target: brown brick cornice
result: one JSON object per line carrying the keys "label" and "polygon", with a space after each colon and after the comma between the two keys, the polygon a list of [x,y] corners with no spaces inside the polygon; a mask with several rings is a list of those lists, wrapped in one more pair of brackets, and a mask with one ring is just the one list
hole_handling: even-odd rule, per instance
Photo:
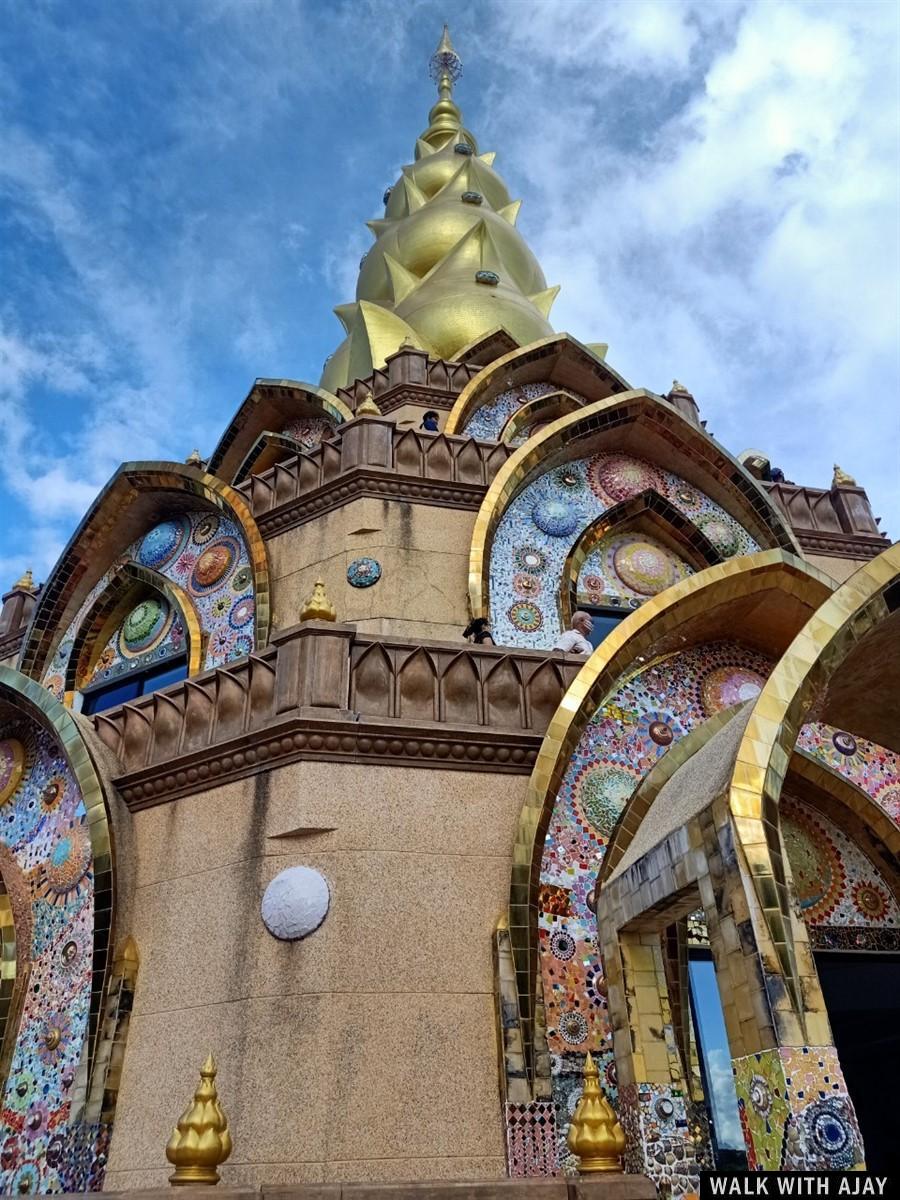
{"label": "brown brick cornice", "polygon": [[311,621],[281,633],[267,650],[93,717],[96,731],[121,764],[115,784],[131,809],[145,808],[301,759],[530,774],[549,720],[583,661],[577,656],[448,642],[357,635],[353,626]]}

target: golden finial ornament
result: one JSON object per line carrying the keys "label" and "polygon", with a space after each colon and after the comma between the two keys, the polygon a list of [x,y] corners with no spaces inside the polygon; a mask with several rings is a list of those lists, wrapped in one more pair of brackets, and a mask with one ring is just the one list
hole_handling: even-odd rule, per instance
{"label": "golden finial ornament", "polygon": [[612,1107],[600,1087],[598,1069],[589,1051],[586,1058],[584,1070],[584,1088],[570,1124],[567,1139],[568,1149],[580,1159],[579,1172],[583,1174],[598,1172],[622,1172],[622,1157],[625,1147],[625,1135]]}
{"label": "golden finial ornament", "polygon": [[202,468],[204,464],[199,452],[199,448],[194,448],[185,461],[186,465]]}
{"label": "golden finial ornament", "polygon": [[357,407],[355,411],[355,416],[365,415],[382,416],[381,411],[374,399],[373,391],[368,390],[363,400]]}
{"label": "golden finial ornament", "polygon": [[670,394],[675,393],[691,396],[690,390],[677,380],[673,380],[672,385],[670,390]]}
{"label": "golden finial ornament", "polygon": [[211,1053],[200,1070],[201,1079],[192,1101],[184,1111],[166,1147],[166,1158],[177,1168],[168,1180],[172,1186],[191,1185],[215,1185],[221,1180],[217,1169],[229,1156],[232,1149],[232,1141],[225,1115],[219,1103],[215,1080],[217,1069]]}
{"label": "golden finial ornament", "polygon": [[313,591],[301,610],[300,621],[315,620],[321,620],[336,621],[336,609],[327,596],[323,580],[321,577],[316,580]]}
{"label": "golden finial ornament", "polygon": [[28,568],[14,585],[12,590],[22,590],[30,593],[35,590],[32,569]]}
{"label": "golden finial ornament", "polygon": [[858,487],[856,479],[842,469],[836,462],[834,465],[834,472],[832,482],[832,487],[846,486],[847,487]]}

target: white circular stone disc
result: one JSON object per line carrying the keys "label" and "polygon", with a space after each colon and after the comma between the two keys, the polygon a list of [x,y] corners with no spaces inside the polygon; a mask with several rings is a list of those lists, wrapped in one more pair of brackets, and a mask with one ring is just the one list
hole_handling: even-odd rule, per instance
{"label": "white circular stone disc", "polygon": [[262,898],[261,913],[264,924],[272,935],[281,940],[295,940],[303,938],[315,931],[324,921],[330,905],[330,893],[328,885],[321,873],[311,867],[296,866],[285,869],[270,882]]}

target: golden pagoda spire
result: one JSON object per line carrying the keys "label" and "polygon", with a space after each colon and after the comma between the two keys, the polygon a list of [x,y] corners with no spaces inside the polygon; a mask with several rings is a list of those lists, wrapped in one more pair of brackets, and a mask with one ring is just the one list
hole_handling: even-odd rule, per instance
{"label": "golden pagoda spire", "polygon": [[300,614],[300,621],[315,620],[321,620],[336,621],[336,610],[327,595],[323,579],[319,577],[315,582],[313,591],[305,603]]}
{"label": "golden pagoda spire", "polygon": [[571,1121],[567,1137],[567,1144],[570,1151],[580,1158],[579,1172],[583,1174],[598,1172],[621,1172],[625,1141],[624,1133],[610,1104],[599,1085],[599,1072],[590,1052],[587,1053],[583,1074],[584,1087]]}
{"label": "golden pagoda spire", "polygon": [[219,1102],[215,1081],[217,1069],[211,1053],[200,1070],[201,1079],[193,1098],[179,1120],[166,1147],[166,1157],[177,1168],[168,1181],[173,1185],[213,1185],[219,1182],[218,1167],[231,1155],[232,1141],[225,1115]]}
{"label": "golden pagoda spire", "polygon": [[502,179],[492,168],[494,153],[479,154],[476,138],[463,126],[461,113],[453,97],[453,86],[462,73],[462,64],[446,27],[428,68],[438,90],[438,100],[429,113],[429,127],[417,140],[413,162],[403,167],[397,183],[385,193],[385,217],[367,223],[376,241],[361,262],[355,301],[335,308],[348,336],[326,363],[321,385],[333,392],[371,374],[405,343],[445,360],[490,332],[503,328],[518,346],[552,335],[548,314],[558,288],[548,288],[540,266],[515,226],[520,202],[513,201]]}

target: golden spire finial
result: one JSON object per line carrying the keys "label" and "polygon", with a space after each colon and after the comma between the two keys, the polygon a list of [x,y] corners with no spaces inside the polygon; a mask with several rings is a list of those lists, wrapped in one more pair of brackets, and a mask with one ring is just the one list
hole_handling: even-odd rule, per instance
{"label": "golden spire finial", "polygon": [[599,1072],[589,1051],[585,1060],[583,1092],[571,1121],[567,1138],[568,1148],[580,1158],[579,1172],[622,1172],[622,1157],[625,1147],[625,1136],[613,1110],[599,1085]]}
{"label": "golden spire finial", "polygon": [[690,390],[677,380],[673,380],[670,393],[678,393],[687,395],[691,395]]}
{"label": "golden spire finial", "polygon": [[194,448],[185,461],[186,465],[201,468],[204,464],[199,452],[199,448]]}
{"label": "golden spire finial", "polygon": [[23,590],[29,592],[33,592],[35,588],[33,577],[32,569],[28,568],[14,585],[12,590]]}
{"label": "golden spire finial", "polygon": [[453,100],[453,85],[462,73],[462,62],[451,41],[448,28],[445,23],[440,43],[429,61],[429,73],[433,81],[437,84],[439,99],[429,113],[429,129],[422,135],[421,140],[438,148],[446,144],[450,136],[463,134],[461,112]]}
{"label": "golden spire finial", "polygon": [[366,393],[363,400],[357,407],[355,411],[355,416],[365,415],[380,416],[382,415],[381,411],[374,399],[373,391],[370,388]]}
{"label": "golden spire finial", "polygon": [[225,1115],[219,1103],[215,1081],[217,1069],[211,1053],[200,1070],[201,1081],[194,1094],[193,1100],[184,1111],[166,1147],[166,1157],[177,1168],[169,1178],[170,1185],[215,1185],[220,1179],[217,1168],[229,1157],[232,1149],[232,1141]]}
{"label": "golden spire finial", "polygon": [[301,610],[300,621],[313,620],[323,620],[336,621],[336,609],[327,596],[323,580],[320,576],[315,583],[313,591]]}
{"label": "golden spire finial", "polygon": [[858,487],[856,479],[845,471],[836,463],[834,465],[834,472],[832,482],[832,487],[844,486],[851,487]]}

